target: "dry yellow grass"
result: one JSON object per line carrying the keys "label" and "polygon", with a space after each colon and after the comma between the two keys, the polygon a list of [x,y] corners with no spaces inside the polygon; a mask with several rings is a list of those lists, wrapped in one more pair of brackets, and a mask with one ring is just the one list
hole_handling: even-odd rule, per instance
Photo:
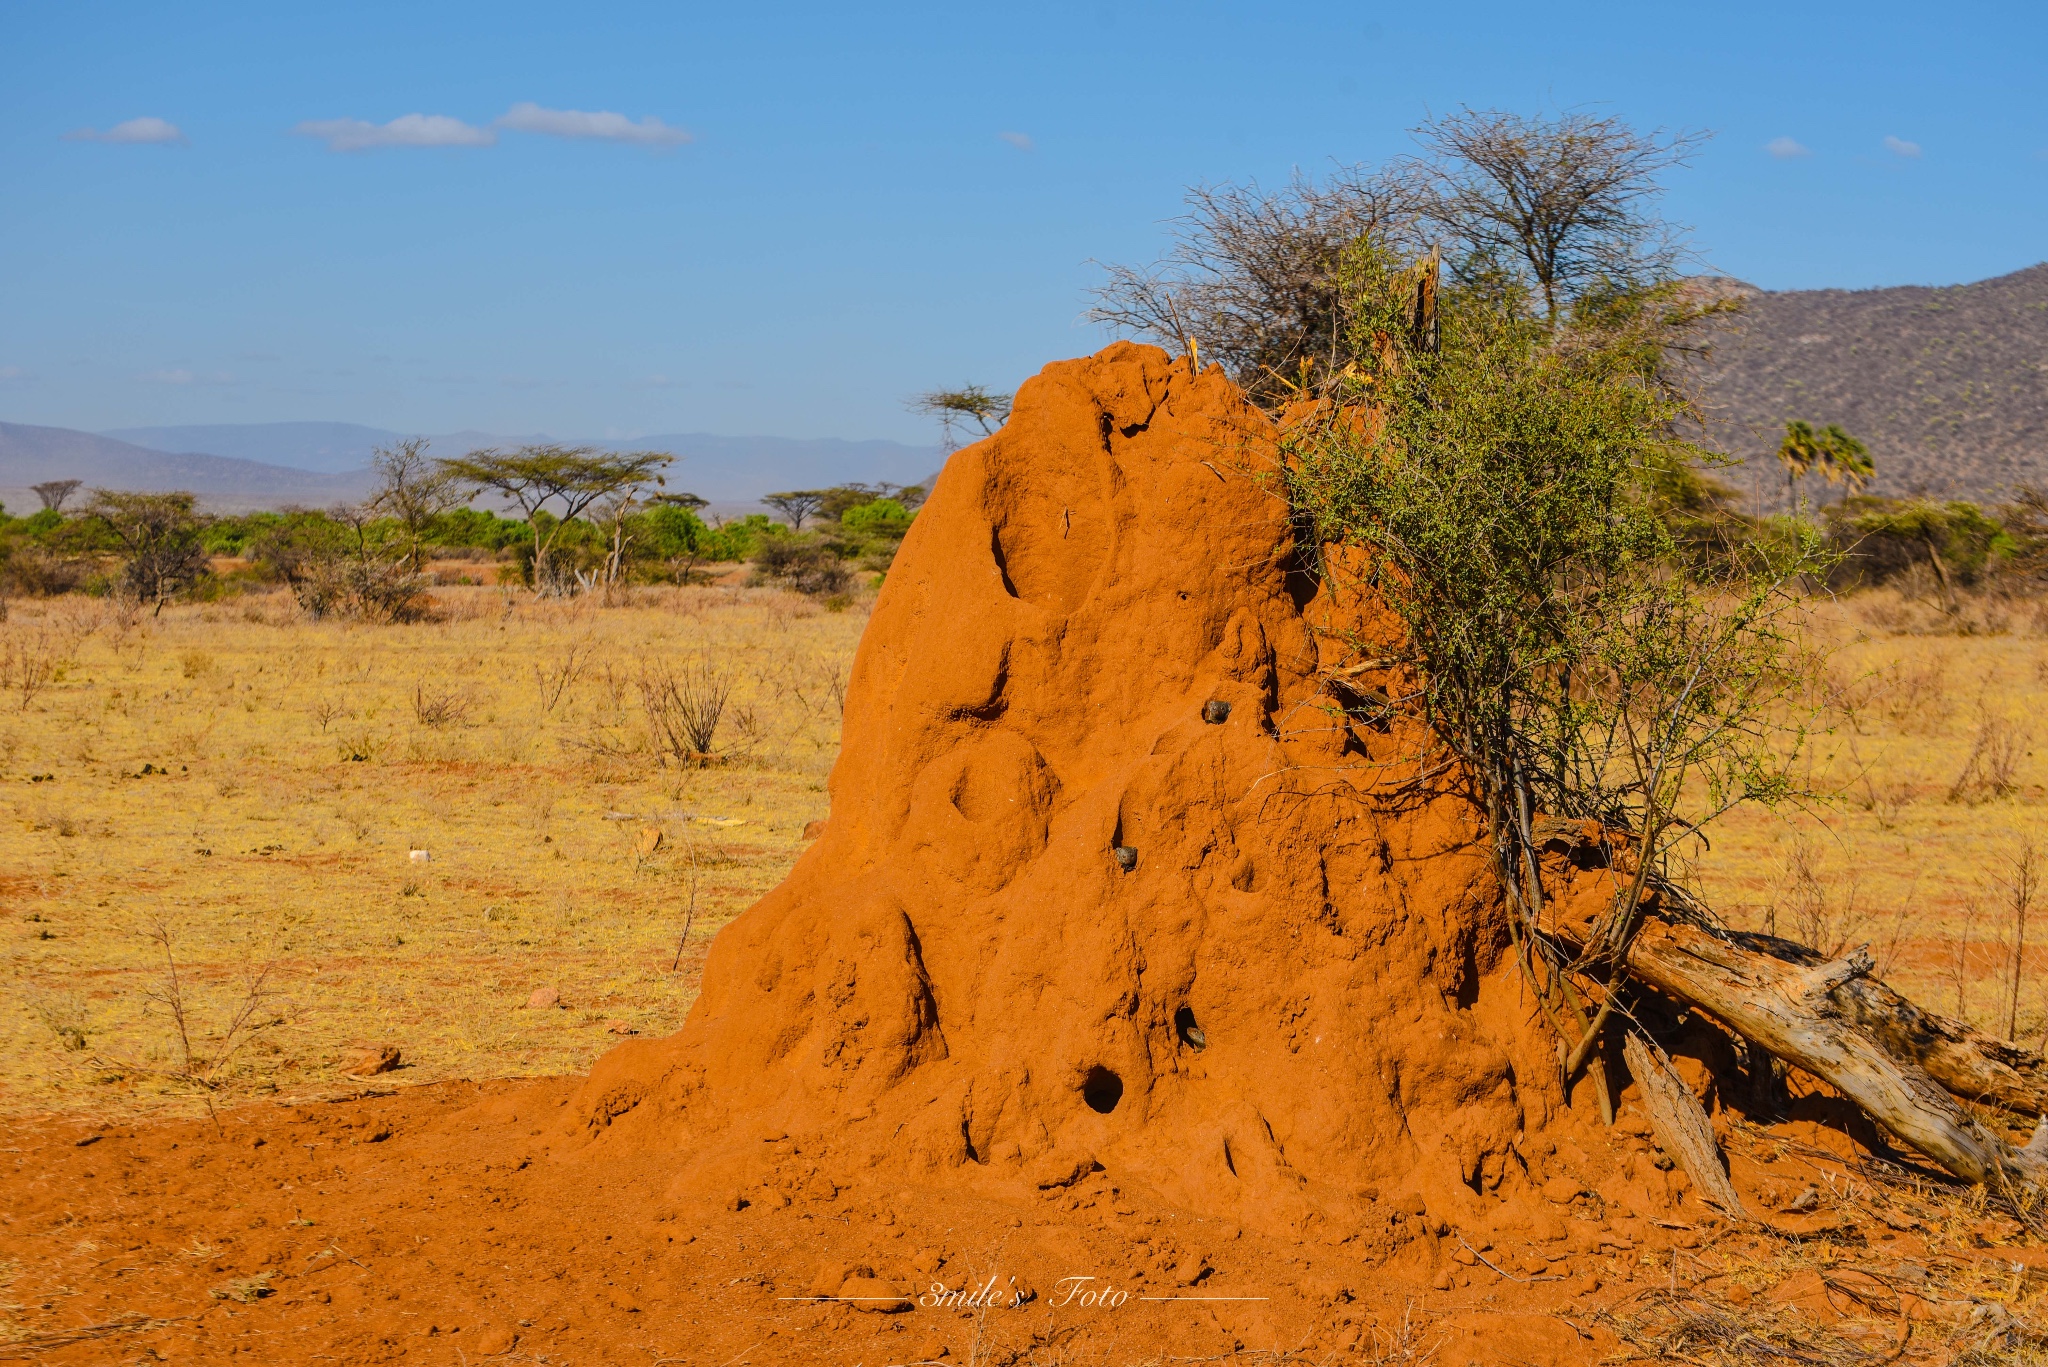
{"label": "dry yellow grass", "polygon": [[[0,1113],[192,1108],[201,1091],[173,1076],[184,1064],[151,924],[169,926],[197,1054],[211,1068],[253,969],[275,960],[266,998],[221,1075],[228,1096],[348,1089],[342,1066],[379,1042],[404,1050],[403,1080],[561,1073],[580,1069],[617,1040],[610,1023],[654,1034],[680,1025],[708,937],[783,876],[826,806],[824,781],[838,747],[840,699],[867,605],[836,613],[780,593],[729,588],[638,590],[628,604],[538,603],[510,589],[448,588],[446,622],[409,628],[305,622],[285,598],[256,596],[140,617],[88,599],[16,603],[0,634],[0,920],[6,963],[0,1011]],[[2029,746],[2048,737],[2048,643],[2030,634],[1920,635],[1927,614],[1882,594],[1818,608],[1810,632],[1831,654],[1809,782],[1841,800],[1809,814],[1740,816],[1719,829],[1698,873],[1710,900],[1733,921],[1817,941],[1873,942],[1891,977],[1918,999],[2001,1029],[2011,1005],[2013,862],[2031,842],[2048,857],[2048,769]],[[729,671],[736,688],[718,740],[733,758],[714,767],[663,767],[653,752],[637,686],[643,667],[703,660]],[[2029,956],[2018,1008],[2023,1038],[2048,1027],[2048,968]],[[557,987],[568,1009],[524,1009],[541,986]],[[690,946],[673,968],[694,882],[697,908]],[[2025,937],[2048,943],[2048,894]],[[35,659],[67,662],[37,689]]]}
{"label": "dry yellow grass", "polygon": [[[845,679],[867,608],[834,613],[777,592],[723,588],[636,591],[628,604],[536,603],[525,595],[485,588],[440,590],[449,620],[415,628],[305,622],[285,597],[251,597],[137,617],[87,599],[15,603],[1,634],[9,690],[0,694],[0,917],[6,962],[0,1032],[0,1112],[127,1110],[198,1105],[164,993],[166,966],[150,925],[169,927],[195,1052],[212,1069],[255,969],[274,961],[266,996],[220,1075],[231,1095],[344,1088],[341,1069],[370,1044],[397,1044],[406,1062],[395,1081],[579,1070],[618,1039],[610,1023],[652,1034],[676,1029],[693,998],[705,940],[782,876],[800,851],[805,824],[824,815]],[[643,668],[696,661],[728,671],[735,687],[715,747],[733,753],[721,766],[662,766],[652,748],[637,681]],[[525,1010],[530,993],[556,986],[567,1009]],[[694,885],[696,912],[690,946],[672,970]],[[37,691],[34,659],[65,662]],[[573,663],[558,699],[543,696]]]}
{"label": "dry yellow grass", "polygon": [[[2038,747],[2048,743],[2048,641],[2027,631],[1963,635],[1934,633],[1938,613],[1884,591],[1817,607],[1809,624],[1810,639],[1828,658],[1818,687],[1823,708],[1804,772],[1808,787],[1835,796],[1831,804],[1804,812],[1744,812],[1716,831],[1697,871],[1708,900],[1733,923],[1819,944],[1827,949],[1869,942],[1888,978],[1927,1005],[2003,1031],[2010,1011],[2015,930],[2012,892],[2028,849],[2035,851],[2034,880],[2048,885],[2048,769]],[[2037,962],[2035,944],[2048,945],[2048,886],[2037,887],[2024,931],[2026,958],[2019,992],[2018,1035],[2037,1045],[2048,1022],[2048,963]]]}

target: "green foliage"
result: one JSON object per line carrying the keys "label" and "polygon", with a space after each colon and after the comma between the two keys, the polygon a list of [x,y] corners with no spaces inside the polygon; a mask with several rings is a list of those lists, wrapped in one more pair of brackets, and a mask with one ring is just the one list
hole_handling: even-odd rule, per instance
{"label": "green foliage", "polygon": [[721,562],[741,562],[751,560],[764,544],[792,535],[790,530],[764,514],[751,514],[739,520],[724,523],[712,530],[706,542],[705,559]]}
{"label": "green foliage", "polygon": [[1916,565],[1928,569],[1945,593],[1982,584],[2009,562],[2027,560],[2033,541],[2024,525],[2024,503],[2006,511],[2008,519],[2021,525],[2012,530],[1977,505],[1966,501],[1890,500],[1861,496],[1827,510],[1827,534],[1842,558],[1830,579],[1831,587],[1849,589],[1887,582],[1909,574]]}
{"label": "green foliage", "polygon": [[65,524],[66,520],[59,511],[45,508],[13,524],[26,538],[46,543]]}
{"label": "green foliage", "polygon": [[906,533],[915,514],[892,498],[874,498],[847,509],[839,518],[842,527],[851,533],[899,540]]}
{"label": "green foliage", "polygon": [[431,545],[454,548],[475,548],[498,552],[532,538],[532,530],[525,520],[504,518],[492,512],[468,507],[462,507],[442,512],[427,527],[426,538]]}
{"label": "green foliage", "polygon": [[665,561],[705,557],[712,535],[711,530],[692,509],[672,505],[659,505],[633,519],[637,525],[636,541],[655,557]]}
{"label": "green foliage", "polygon": [[[462,458],[435,462],[435,472],[446,490],[493,491],[514,502],[526,515],[532,536],[527,581],[544,594],[572,592],[579,561],[589,557],[574,552],[589,549],[575,529],[590,527],[579,515],[602,499],[630,499],[643,485],[664,483],[660,473],[675,457],[661,452],[616,453],[593,447],[530,445],[508,452],[489,449],[475,451]],[[557,556],[558,540],[567,555]]]}
{"label": "green foliage", "polygon": [[[1647,847],[1644,876],[1666,879],[1674,847],[1737,802],[1779,802],[1795,794],[1788,767],[1801,730],[1781,722],[1798,670],[1786,615],[1801,577],[1824,569],[1828,558],[1810,526],[1779,542],[1722,543],[1709,563],[1682,554],[1667,511],[1696,496],[1683,477],[1703,454],[1674,435],[1691,411],[1661,368],[1696,316],[1670,286],[1584,300],[1555,330],[1498,283],[1447,289],[1428,318],[1435,262],[1404,260],[1375,243],[1356,243],[1348,261],[1351,362],[1320,419],[1296,425],[1286,440],[1286,487],[1310,545],[1346,548],[1321,566],[1338,592],[1369,585],[1403,626],[1390,660],[1413,687],[1404,707],[1451,751],[1451,767],[1421,766],[1462,787],[1487,816],[1503,884],[1531,918],[1540,908],[1540,887],[1517,888],[1534,858],[1533,814],[1591,818]],[[1387,658],[1388,643],[1359,641],[1355,650]],[[1358,564],[1366,585],[1344,582]]]}

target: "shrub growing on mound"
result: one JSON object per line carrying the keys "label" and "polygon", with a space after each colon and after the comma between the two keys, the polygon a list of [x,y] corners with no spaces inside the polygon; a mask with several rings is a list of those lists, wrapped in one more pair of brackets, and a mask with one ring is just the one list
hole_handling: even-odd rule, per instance
{"label": "shrub growing on mound", "polygon": [[1600,1026],[1581,1005],[1601,998],[1565,976],[1566,963],[1539,931],[1538,816],[1591,819],[1626,847],[1607,856],[1634,871],[1632,893],[1616,906],[1579,974],[1620,952],[1646,887],[1683,898],[1673,856],[1708,823],[1740,802],[1780,803],[1796,795],[1789,767],[1803,734],[1791,699],[1800,671],[1786,617],[1803,576],[1825,574],[1830,556],[1804,523],[1781,542],[1746,542],[1682,554],[1661,506],[1674,477],[1704,456],[1674,435],[1691,406],[1666,375],[1666,359],[1698,316],[1669,285],[1586,299],[1554,327],[1508,282],[1438,288],[1435,259],[1407,260],[1382,244],[1357,242],[1346,262],[1351,360],[1315,412],[1287,437],[1286,490],[1314,545],[1341,548],[1318,567],[1340,592],[1355,574],[1396,613],[1405,632],[1394,653],[1410,669],[1414,689],[1397,704],[1423,717],[1450,753],[1420,758],[1417,784],[1458,784],[1487,816],[1499,878],[1517,913],[1522,960],[1577,1066]]}

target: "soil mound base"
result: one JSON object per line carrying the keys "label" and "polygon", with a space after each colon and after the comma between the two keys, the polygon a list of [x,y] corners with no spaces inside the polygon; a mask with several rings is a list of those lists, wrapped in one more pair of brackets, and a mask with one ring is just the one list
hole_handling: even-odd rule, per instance
{"label": "soil mound base", "polygon": [[1368,668],[1333,695],[1325,671],[1354,664],[1378,627],[1369,604],[1333,603],[1301,568],[1284,502],[1273,493],[1274,430],[1214,367],[1199,375],[1154,348],[1118,343],[1094,357],[1052,365],[1024,386],[1001,433],[954,455],[898,557],[856,657],[827,829],[785,883],[721,934],[708,957],[702,997],[677,1037],[624,1047],[601,1062],[574,1111],[609,1151],[688,1152],[677,1194],[717,1200],[759,1175],[763,1137],[823,1138],[823,1167],[1016,1192],[1058,1187],[1098,1168],[1193,1213],[1272,1230],[1364,1238],[1391,1252],[1390,1217],[1411,1206],[1438,1219],[1490,1222],[1531,1188],[1513,1145],[1549,1122],[1557,1102],[1541,1034],[1503,954],[1508,933],[1463,803],[1400,796],[1419,745],[1354,704],[1393,682]]}

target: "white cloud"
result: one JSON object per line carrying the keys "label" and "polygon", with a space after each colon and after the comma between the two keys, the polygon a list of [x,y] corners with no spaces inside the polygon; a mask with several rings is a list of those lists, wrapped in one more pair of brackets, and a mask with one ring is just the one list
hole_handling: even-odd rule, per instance
{"label": "white cloud", "polygon": [[178,127],[166,120],[151,115],[122,121],[103,132],[96,129],[84,128],[64,135],[67,140],[127,144],[181,144],[189,141]]}
{"label": "white cloud", "polygon": [[1035,150],[1035,144],[1033,139],[1025,133],[1013,131],[1004,131],[997,134],[998,138],[1021,151],[1029,152]]}
{"label": "white cloud", "polygon": [[1883,144],[1887,150],[1898,156],[1905,158],[1919,158],[1922,154],[1922,148],[1918,143],[1888,135],[1883,140]]}
{"label": "white cloud", "polygon": [[1765,145],[1765,150],[1773,157],[1783,159],[1803,157],[1811,155],[1810,149],[1788,135],[1775,138]]}
{"label": "white cloud", "polygon": [[572,139],[589,139],[620,142],[653,147],[672,147],[693,141],[693,135],[687,130],[673,126],[654,116],[647,116],[636,122],[619,113],[606,111],[592,112],[550,109],[531,102],[522,102],[515,105],[496,121],[496,126],[515,131]]}
{"label": "white cloud", "polygon": [[408,114],[381,125],[354,119],[318,120],[299,123],[292,132],[326,141],[330,151],[347,152],[390,147],[461,147],[490,146],[498,140],[494,130],[478,127],[449,116]]}

